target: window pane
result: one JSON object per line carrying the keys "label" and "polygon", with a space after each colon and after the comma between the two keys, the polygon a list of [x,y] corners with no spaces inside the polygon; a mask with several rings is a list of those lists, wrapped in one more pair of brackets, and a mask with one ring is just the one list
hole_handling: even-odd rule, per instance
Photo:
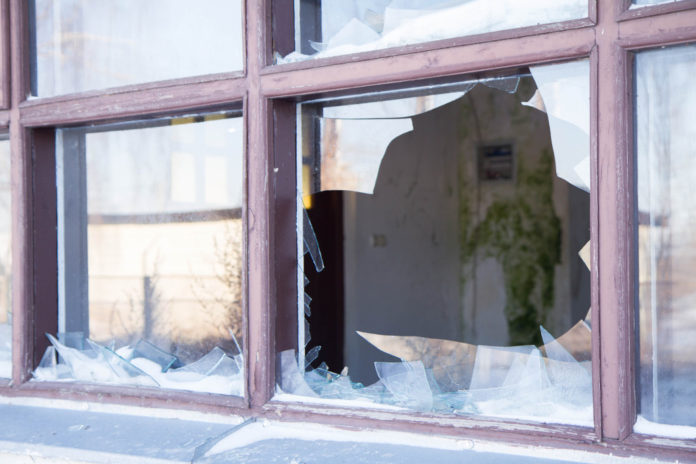
{"label": "window pane", "polygon": [[101,127],[58,130],[56,143],[59,231],[59,332],[34,375],[38,380],[73,380],[144,385],[241,395],[243,390],[241,342],[242,328],[242,291],[241,284],[243,236],[242,211],[242,119],[235,113],[219,113]]}
{"label": "window pane", "polygon": [[31,5],[34,22],[33,38],[35,46],[33,52],[33,94],[42,97],[152,81],[239,70],[243,68],[241,0],[201,0],[194,2],[187,0],[106,0],[87,2],[83,0],[31,0]]}
{"label": "window pane", "polygon": [[682,0],[633,0],[633,5],[630,7],[633,8],[643,6],[653,5],[669,3],[674,3]]}
{"label": "window pane", "polygon": [[690,194],[696,173],[696,148],[693,142],[696,137],[696,86],[692,80],[696,70],[696,45],[685,46],[638,53],[636,57],[636,102],[638,242],[639,291],[640,413],[643,419],[664,424],[696,425],[696,278],[693,271],[696,264],[696,201]]}
{"label": "window pane", "polygon": [[588,17],[588,0],[537,0],[530,2],[515,0],[342,0],[294,0],[294,11],[275,6],[276,24],[280,24],[294,15],[295,21],[294,43],[291,37],[279,37],[287,27],[277,28],[276,47],[279,56],[278,63],[297,61],[310,57],[319,58],[367,51],[436,40],[564,21]]}
{"label": "window pane", "polygon": [[584,62],[535,67],[504,77],[470,81],[300,104],[297,111],[302,133],[299,142],[298,258],[302,269],[298,276],[297,340],[294,347],[279,346],[279,399],[294,399],[295,395],[312,396],[315,401],[354,400],[356,405],[403,408],[435,413],[475,414],[592,425],[590,321],[590,273],[583,261],[589,250],[589,66]]}
{"label": "window pane", "polygon": [[11,294],[12,272],[11,222],[11,191],[10,168],[10,143],[5,136],[0,135],[0,378],[10,378],[12,374],[12,317]]}

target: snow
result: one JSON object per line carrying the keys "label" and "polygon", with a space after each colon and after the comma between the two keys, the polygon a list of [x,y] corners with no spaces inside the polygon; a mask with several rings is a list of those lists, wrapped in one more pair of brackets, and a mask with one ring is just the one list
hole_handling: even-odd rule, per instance
{"label": "snow", "polygon": [[634,432],[642,434],[687,439],[696,439],[696,427],[664,424],[653,422],[639,415],[636,422],[634,425]]}
{"label": "snow", "polygon": [[0,324],[0,378],[10,378],[12,374],[12,326],[8,324]]}
{"label": "snow", "polygon": [[[81,350],[69,347],[49,335],[52,344],[47,350],[33,374],[35,381],[59,381],[64,382],[81,381],[115,385],[125,385],[157,387],[198,392],[243,396],[244,392],[244,380],[241,356],[229,357],[223,350],[216,348],[198,361],[178,369],[163,367],[160,359],[147,359],[137,350],[130,347],[123,347],[113,351],[86,338],[86,349]],[[135,353],[139,353],[138,357],[131,358]]]}

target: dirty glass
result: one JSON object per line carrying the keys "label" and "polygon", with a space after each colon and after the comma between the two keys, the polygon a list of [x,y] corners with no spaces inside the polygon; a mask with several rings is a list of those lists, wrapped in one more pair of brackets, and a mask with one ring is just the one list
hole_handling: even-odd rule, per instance
{"label": "dirty glass", "polygon": [[403,409],[437,413],[507,417],[592,426],[589,241],[589,66],[587,61],[524,68],[500,76],[306,102],[298,105],[297,185],[298,271],[297,339],[294,346],[278,342],[277,398],[292,401],[337,401],[358,406]]}
{"label": "dirty glass", "polygon": [[241,0],[147,0],[104,0],[96,1],[74,0],[30,0],[32,75],[32,94],[43,97],[132,84],[239,70],[243,68]]}
{"label": "dirty glass", "polygon": [[51,343],[33,377],[39,380],[76,380],[102,383],[143,385],[239,395],[243,395],[242,322],[242,252],[244,231],[242,222],[243,136],[242,119],[236,111],[93,127],[57,130],[56,149],[58,208],[59,325],[57,334],[47,334]]}
{"label": "dirty glass", "polygon": [[10,378],[12,374],[12,311],[11,300],[12,268],[11,223],[11,192],[10,169],[10,143],[6,135],[0,134],[0,378]]}
{"label": "dirty glass", "polygon": [[[285,10],[275,5],[275,24],[285,23],[294,16],[294,41],[289,37],[276,39],[276,63],[282,63],[362,52],[404,45],[564,21],[588,17],[588,0],[538,0],[530,1],[506,0],[294,0],[294,11],[289,4]],[[283,29],[292,30],[286,24]]]}
{"label": "dirty glass", "polygon": [[631,7],[632,8],[651,5],[663,4],[670,3],[674,3],[682,0],[633,0]]}
{"label": "dirty glass", "polygon": [[696,426],[696,278],[693,271],[696,264],[696,201],[692,195],[693,180],[696,176],[696,148],[693,142],[696,137],[696,86],[692,80],[696,70],[696,45],[684,46],[637,53],[635,63],[635,104],[637,175],[638,315],[640,419],[636,429],[653,432],[654,428],[640,429],[653,423]]}

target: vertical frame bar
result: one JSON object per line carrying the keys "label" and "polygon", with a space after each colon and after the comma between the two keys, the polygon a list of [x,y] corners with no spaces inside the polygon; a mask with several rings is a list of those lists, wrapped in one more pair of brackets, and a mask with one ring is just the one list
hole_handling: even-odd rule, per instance
{"label": "vertical frame bar", "polygon": [[33,358],[32,369],[37,366],[49,342],[45,334],[58,332],[58,298],[57,275],[58,266],[56,233],[57,225],[56,192],[55,133],[54,128],[32,130],[33,151],[32,155],[33,203],[32,218],[33,276],[34,303],[33,308]]}
{"label": "vertical frame bar", "polygon": [[272,29],[269,33],[272,39],[272,48],[271,53],[278,53],[284,56],[295,50],[295,42],[294,38],[295,30],[295,15],[294,0],[275,0],[270,2],[272,7],[271,18]]}
{"label": "vertical frame bar", "polygon": [[10,13],[8,0],[0,0],[0,109],[6,109],[11,106],[10,83],[11,76],[10,67]]}
{"label": "vertical frame bar", "polygon": [[276,280],[275,284],[276,295],[275,314],[271,315],[275,322],[275,348],[272,354],[289,349],[298,350],[298,332],[298,275],[299,269],[297,243],[297,191],[296,180],[297,176],[296,159],[296,115],[294,102],[276,101],[273,104],[273,132],[274,138],[272,145],[273,170],[274,198],[274,250]]}
{"label": "vertical frame bar", "polygon": [[[632,0],[620,0],[616,1],[616,17],[619,18],[623,13],[629,9],[632,4]],[[599,0],[597,1],[601,1],[603,0]]]}
{"label": "vertical frame bar", "polygon": [[[86,134],[84,130],[61,130],[55,137],[55,176],[57,185],[56,198],[57,209],[61,211],[60,218],[56,218],[58,247],[56,257],[58,269],[58,332],[82,332],[89,335],[89,322],[88,245],[86,143]],[[145,317],[146,334],[149,320]]]}
{"label": "vertical frame bar", "polygon": [[260,84],[260,71],[270,55],[267,26],[270,12],[270,2],[246,0],[247,83],[246,128],[247,140],[246,157],[248,161],[247,176],[248,258],[248,299],[247,310],[248,332],[248,376],[248,397],[251,407],[259,408],[272,397],[274,389],[274,348],[273,344],[274,322],[271,316],[275,297],[274,279],[275,274],[273,250],[273,223],[274,219],[272,207],[274,199],[271,158],[268,154],[270,141],[270,119],[269,102],[262,95]]}
{"label": "vertical frame bar", "polygon": [[633,169],[630,128],[630,74],[627,52],[618,45],[619,29],[616,21],[625,2],[604,1],[599,4],[599,27],[603,34],[597,34],[597,115],[598,161],[597,165],[598,187],[598,236],[596,256],[599,297],[598,319],[599,325],[601,401],[601,430],[603,438],[622,440],[631,434],[636,412],[634,385],[634,352],[633,313],[634,299],[633,284],[634,278]]}
{"label": "vertical frame bar", "polygon": [[598,1],[601,1],[599,0],[588,0],[588,16],[591,22],[596,25],[598,21]]}
{"label": "vertical frame bar", "polygon": [[27,2],[23,0],[9,0],[11,93],[10,132],[11,151],[13,260],[12,264],[13,282],[12,296],[13,316],[13,385],[17,386],[29,379],[33,364],[34,341],[33,332],[34,287],[33,238],[33,191],[32,154],[29,131],[21,125],[19,104],[25,100],[29,84],[28,63]]}
{"label": "vertical frame bar", "polygon": [[598,140],[598,109],[599,103],[598,98],[599,60],[597,47],[594,47],[590,54],[590,178],[591,184],[590,193],[590,211],[591,289],[591,323],[593,398],[593,408],[595,428],[595,432],[598,437],[603,437],[602,404],[601,336],[600,301],[599,295],[600,287],[598,263],[599,259],[599,222],[600,196],[598,190],[599,181],[598,177],[599,163]]}

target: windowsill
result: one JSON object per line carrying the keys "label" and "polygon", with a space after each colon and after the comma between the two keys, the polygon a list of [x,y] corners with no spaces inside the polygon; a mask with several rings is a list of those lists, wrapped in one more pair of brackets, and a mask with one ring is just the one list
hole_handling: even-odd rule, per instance
{"label": "windowsill", "polygon": [[0,398],[0,462],[83,463],[222,463],[234,462],[251,463],[308,463],[331,462],[335,464],[362,462],[387,463],[395,462],[412,463],[434,462],[449,463],[469,462],[476,463],[558,463],[585,462],[624,462],[621,458],[581,451],[504,444],[464,438],[454,438],[401,432],[339,429],[321,424],[278,422],[262,419],[243,421],[242,417],[216,415],[193,412],[117,406],[79,402],[13,398]]}

